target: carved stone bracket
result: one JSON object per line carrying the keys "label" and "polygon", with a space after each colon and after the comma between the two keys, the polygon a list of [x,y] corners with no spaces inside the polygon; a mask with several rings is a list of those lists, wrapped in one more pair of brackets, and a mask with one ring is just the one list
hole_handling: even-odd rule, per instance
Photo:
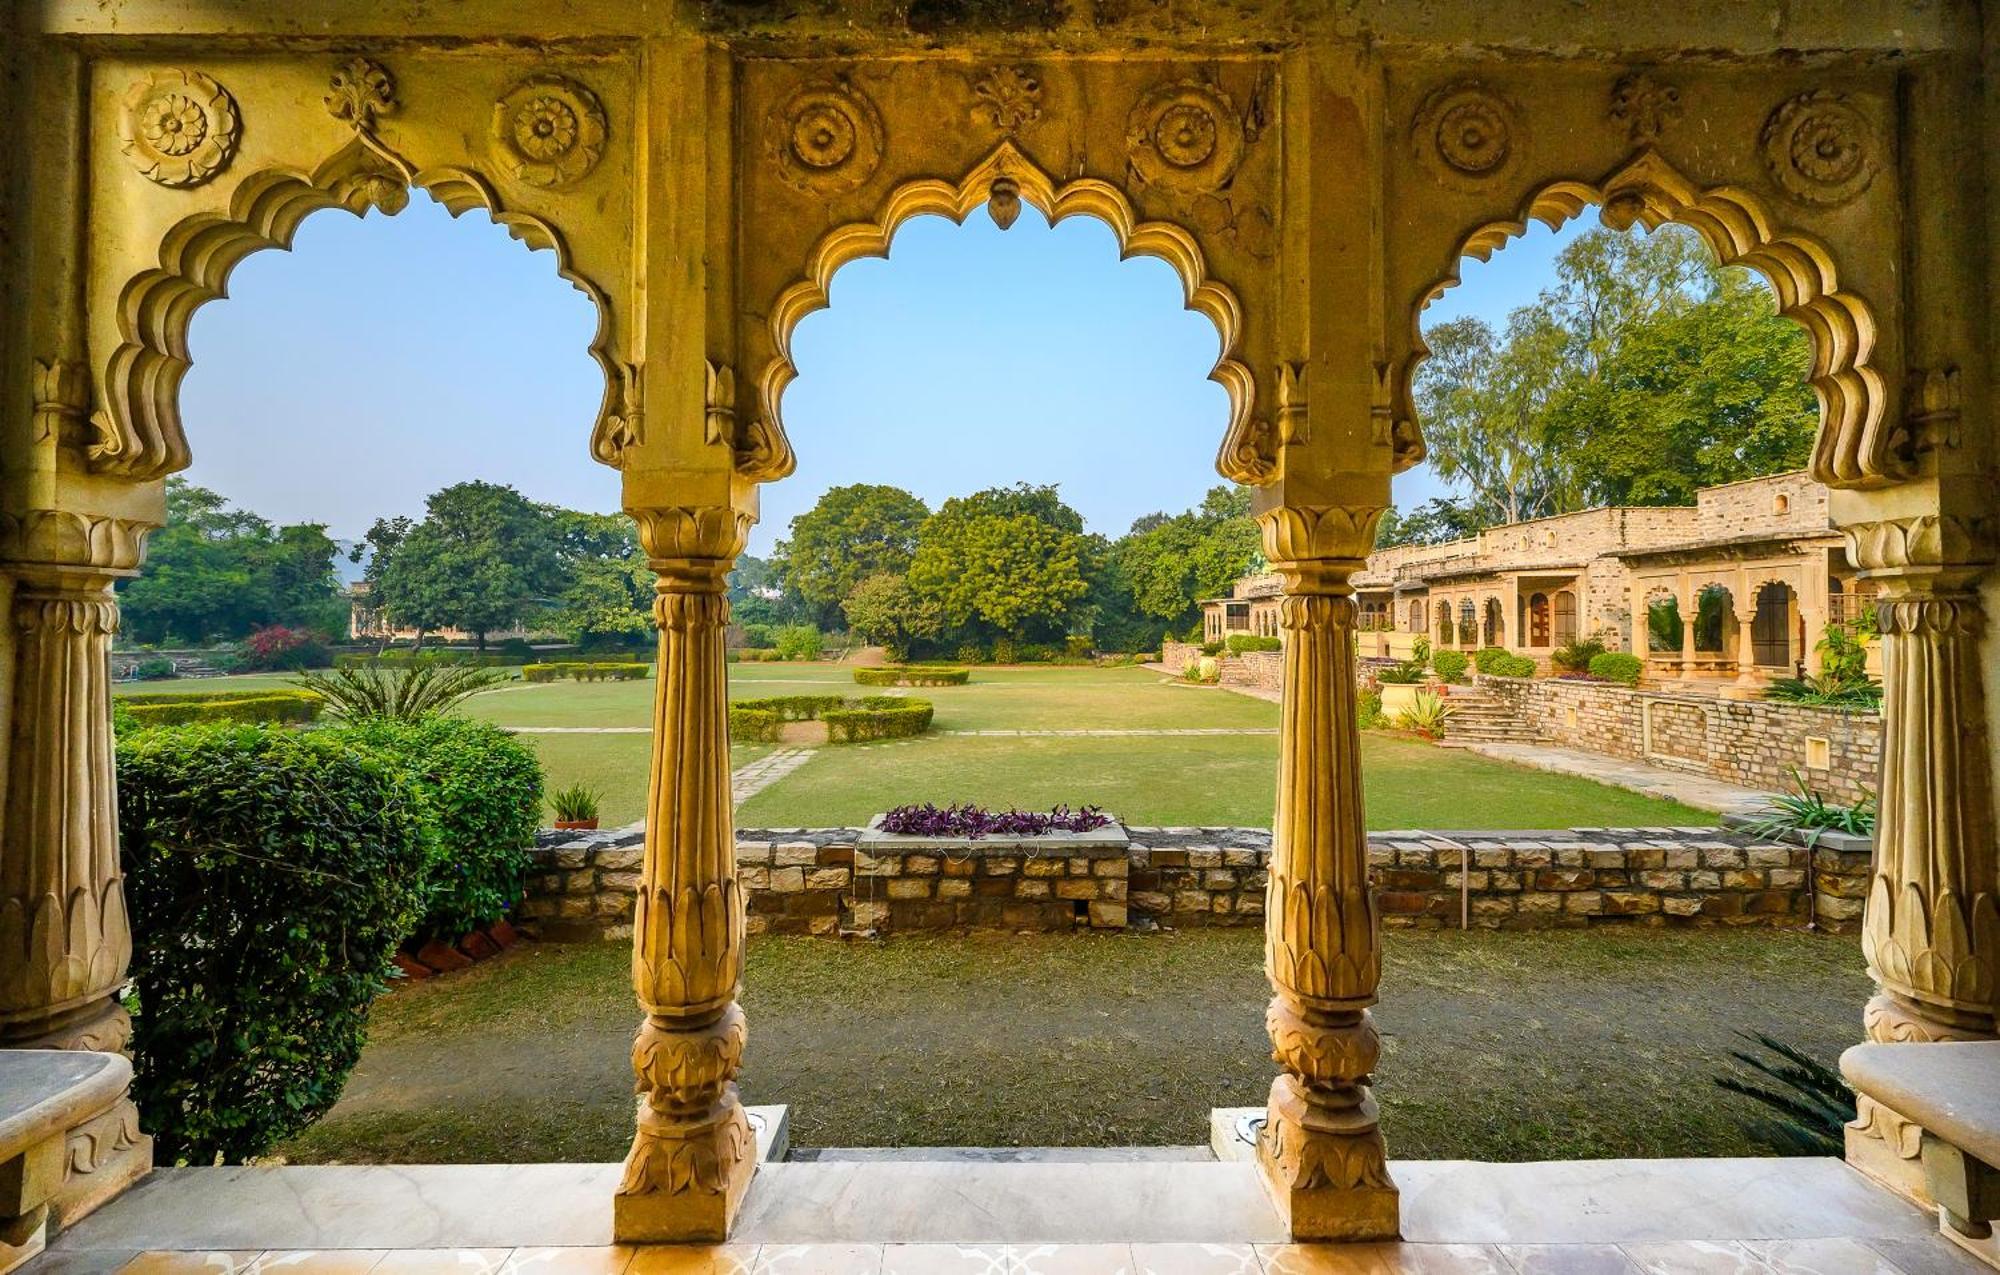
{"label": "carved stone bracket", "polygon": [[32,435],[35,443],[53,443],[61,447],[82,448],[89,442],[90,384],[88,370],[80,361],[59,359],[36,360],[34,371],[34,422]]}
{"label": "carved stone bracket", "polygon": [[1911,369],[1906,373],[1905,428],[1911,450],[1918,454],[1959,448],[1961,441],[1961,397],[1958,368],[1953,364],[1934,369]]}
{"label": "carved stone bracket", "polygon": [[323,100],[327,110],[335,119],[348,123],[358,132],[373,133],[379,119],[394,114],[398,106],[393,76],[380,64],[364,57],[354,57],[333,72]]}

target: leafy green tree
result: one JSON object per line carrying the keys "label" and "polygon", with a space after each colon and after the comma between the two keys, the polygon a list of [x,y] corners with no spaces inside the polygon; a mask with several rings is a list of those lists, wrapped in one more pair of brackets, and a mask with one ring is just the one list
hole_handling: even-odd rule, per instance
{"label": "leafy green tree", "polygon": [[1803,330],[1777,313],[1773,293],[1745,269],[1720,267],[1691,229],[1669,226],[1645,235],[1599,230],[1578,237],[1557,256],[1555,284],[1509,316],[1504,334],[1473,317],[1438,324],[1425,332],[1434,356],[1420,369],[1415,391],[1435,469],[1460,489],[1475,521],[1482,525],[1571,511],[1593,504],[1678,504],[1690,502],[1696,488],[1801,466],[1809,451],[1818,413],[1808,384],[1811,348]]}
{"label": "leafy green tree", "polygon": [[994,488],[949,500],[923,523],[907,574],[908,584],[922,601],[938,606],[946,624],[957,629],[980,624],[1014,639],[1028,639],[1034,631],[1067,633],[1074,610],[1090,590],[1085,571],[1088,552],[1080,515],[1062,503],[1054,487],[1023,484],[1008,488]]}
{"label": "leafy green tree", "polygon": [[849,595],[842,608],[851,629],[864,640],[884,646],[892,658],[900,661],[908,658],[914,643],[935,638],[943,631],[943,614],[940,604],[919,597],[903,575],[879,573],[862,580]]}
{"label": "leafy green tree", "polygon": [[483,651],[488,633],[520,622],[536,604],[546,603],[565,583],[554,521],[546,508],[529,501],[511,487],[475,481],[446,487],[428,498],[426,517],[401,536],[381,568],[376,596],[390,619],[423,633],[449,627],[470,631]]}
{"label": "leafy green tree", "polygon": [[345,629],[334,562],[337,547],[320,524],[273,525],[256,514],[233,507],[224,496],[176,477],[167,482],[167,524],[151,538],[145,572],[120,590],[123,624],[127,636],[144,643],[242,638],[255,629],[278,624],[334,636]]}
{"label": "leafy green tree", "polygon": [[1144,519],[1110,549],[1118,573],[1130,591],[1132,609],[1139,615],[1167,622],[1169,627],[1185,624],[1197,613],[1199,601],[1226,593],[1233,582],[1261,563],[1260,534],[1250,515],[1247,489],[1220,486],[1210,489],[1200,507],[1176,516]]}
{"label": "leafy green tree", "polygon": [[638,644],[654,632],[651,610],[654,593],[654,574],[648,566],[632,520],[623,514],[598,514],[545,506],[562,564],[564,583],[552,621],[574,643],[584,648]]}
{"label": "leafy green tree", "polygon": [[1376,548],[1387,548],[1405,545],[1426,545],[1439,544],[1476,535],[1485,525],[1464,502],[1436,496],[1405,515],[1393,508],[1385,512],[1377,526]]}
{"label": "leafy green tree", "polygon": [[811,608],[818,623],[831,624],[837,620],[840,605],[860,582],[873,574],[905,572],[917,548],[918,531],[931,511],[919,498],[899,488],[869,483],[830,488],[810,510],[792,520],[789,539],[775,546],[773,566],[781,583]]}

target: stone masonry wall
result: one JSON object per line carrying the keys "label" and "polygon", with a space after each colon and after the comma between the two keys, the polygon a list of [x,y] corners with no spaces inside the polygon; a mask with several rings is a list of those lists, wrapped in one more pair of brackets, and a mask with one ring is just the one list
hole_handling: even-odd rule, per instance
{"label": "stone masonry wall", "polygon": [[[1882,725],[1880,716],[1755,700],[1733,700],[1695,693],[1652,690],[1576,680],[1480,678],[1479,688],[1505,700],[1545,742],[1643,761],[1666,768],[1707,775],[1761,791],[1788,791],[1794,767],[1812,788],[1848,805],[1879,789]],[[1811,741],[1824,741],[1824,757]]]}
{"label": "stone masonry wall", "polygon": [[1189,664],[1201,658],[1201,645],[1167,640],[1163,642],[1161,663],[1169,670],[1177,674]]}
{"label": "stone masonry wall", "polygon": [[1283,653],[1279,651],[1252,651],[1221,659],[1219,666],[1219,680],[1222,685],[1252,688],[1274,692],[1283,691]]}
{"label": "stone masonry wall", "polygon": [[[998,930],[1047,932],[1262,925],[1271,836],[1266,830],[1234,828],[1130,828],[1131,845],[1051,854],[901,852],[876,858],[858,847],[858,828],[743,831],[736,851],[751,932],[824,936]],[[1370,866],[1386,927],[1435,929],[1459,926],[1462,902],[1475,928],[1531,929],[1624,924],[1797,926],[1813,912],[1830,929],[1857,925],[1867,884],[1868,855],[1807,849],[1704,828],[1629,828],[1531,832],[1383,832],[1370,835]],[[642,833],[630,828],[596,833],[543,833],[518,919],[543,938],[629,937]]]}

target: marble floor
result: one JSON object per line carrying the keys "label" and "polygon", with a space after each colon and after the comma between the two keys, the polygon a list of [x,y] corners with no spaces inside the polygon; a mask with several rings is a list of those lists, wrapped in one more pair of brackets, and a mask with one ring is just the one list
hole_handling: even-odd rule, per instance
{"label": "marble floor", "polygon": [[617,1165],[356,1166],[166,1169],[62,1235],[26,1269],[36,1275],[183,1275],[385,1275],[429,1270],[482,1275],[676,1275],[681,1272],[955,1275],[1008,1275],[1386,1272],[1558,1275],[1599,1272],[1812,1272],[1827,1275],[1932,1275],[1989,1270],[1938,1236],[1935,1221],[1830,1158],[1538,1163],[1400,1162],[1393,1170],[1403,1194],[1404,1244],[1324,1247],[1289,1245],[1249,1163],[1181,1160],[1018,1162],[831,1160],[764,1164],[728,1246],[628,1249],[610,1244],[610,1201]]}

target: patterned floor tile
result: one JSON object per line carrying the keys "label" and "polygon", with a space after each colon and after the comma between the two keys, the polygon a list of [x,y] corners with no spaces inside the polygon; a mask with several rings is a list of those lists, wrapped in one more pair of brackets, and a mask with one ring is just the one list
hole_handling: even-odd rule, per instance
{"label": "patterned floor tile", "polygon": [[1622,1249],[1647,1275],[1767,1275],[1771,1268],[1759,1257],[1740,1245],[1726,1242],[1689,1241],[1621,1245]]}
{"label": "patterned floor tile", "polygon": [[1172,1244],[1136,1244],[1132,1246],[1134,1275],[1260,1275],[1262,1266],[1250,1245],[1176,1243]]}
{"label": "patterned floor tile", "polygon": [[377,1265],[370,1275],[495,1275],[505,1264],[512,1251],[506,1248],[478,1249],[428,1249],[390,1250]]}
{"label": "patterned floor tile", "polygon": [[1046,1245],[1010,1245],[1007,1249],[1008,1262],[1007,1275],[1132,1275],[1132,1257],[1129,1245],[1050,1244]]}
{"label": "patterned floor tile", "polygon": [[650,1245],[639,1248],[625,1275],[754,1275],[758,1251],[756,1244],[712,1246],[678,1245]]}
{"label": "patterned floor tile", "polygon": [[1560,1244],[1556,1245],[1501,1245],[1501,1257],[1520,1275],[1635,1275],[1638,1269],[1626,1255],[1613,1244]]}
{"label": "patterned floor tile", "polygon": [[240,1275],[262,1254],[259,1250],[247,1251],[154,1251],[141,1253],[121,1269],[120,1275]]}
{"label": "patterned floor tile", "polygon": [[884,1247],[881,1275],[1008,1275],[1008,1256],[1004,1245],[901,1244]]}
{"label": "patterned floor tile", "polygon": [[1496,1249],[1484,1245],[1383,1243],[1379,1244],[1331,1244],[1258,1246],[1256,1251],[1268,1275],[1489,1275],[1510,1275],[1510,1270]]}

